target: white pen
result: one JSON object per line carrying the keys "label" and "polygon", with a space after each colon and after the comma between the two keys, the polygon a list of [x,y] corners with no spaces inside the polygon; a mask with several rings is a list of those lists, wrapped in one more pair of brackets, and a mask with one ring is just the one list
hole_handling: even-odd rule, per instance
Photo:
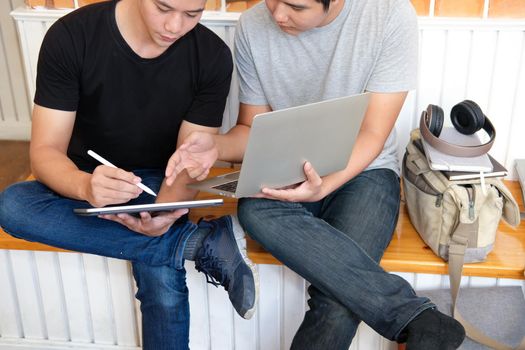
{"label": "white pen", "polygon": [[[115,168],[117,168],[117,167],[99,155],[93,151],[88,149],[87,153],[92,157],[101,163],[108,166]],[[148,187],[141,183],[138,183],[137,186],[142,189],[149,194],[153,196],[157,196],[157,194],[152,190]]]}

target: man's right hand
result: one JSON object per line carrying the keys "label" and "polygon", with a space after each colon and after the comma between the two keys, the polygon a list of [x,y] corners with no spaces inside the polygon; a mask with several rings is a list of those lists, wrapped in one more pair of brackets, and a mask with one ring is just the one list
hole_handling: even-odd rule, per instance
{"label": "man's right hand", "polygon": [[86,185],[86,199],[93,207],[101,207],[112,204],[119,204],[128,202],[130,200],[138,197],[143,190],[135,185],[141,182],[140,177],[135,176],[132,172],[128,172],[122,169],[114,168],[100,164],[94,171]]}
{"label": "man's right hand", "polygon": [[166,184],[171,186],[179,173],[186,170],[190,177],[199,181],[204,180],[209,173],[210,169],[218,158],[219,153],[214,139],[214,135],[206,132],[195,131],[189,134],[189,135],[175,152],[169,160],[167,165],[165,174],[166,178]]}

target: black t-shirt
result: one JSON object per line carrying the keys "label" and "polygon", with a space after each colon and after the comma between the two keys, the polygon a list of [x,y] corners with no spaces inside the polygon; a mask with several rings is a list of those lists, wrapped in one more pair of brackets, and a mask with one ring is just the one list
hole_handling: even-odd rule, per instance
{"label": "black t-shirt", "polygon": [[100,165],[86,154],[88,149],[92,149],[119,167],[129,170],[141,168],[163,168],[175,149],[180,125],[183,120],[205,126],[220,127],[230,84],[233,65],[230,50],[224,42],[210,30],[199,24],[194,29],[178,40],[159,56],[151,59],[141,58],[129,47],[118,30],[115,17],[115,2],[102,2],[81,8],[59,19],[47,32],[40,51],[37,75],[35,103],[44,107],[67,111],[76,111],[76,119],[67,155],[82,169],[89,169]]}

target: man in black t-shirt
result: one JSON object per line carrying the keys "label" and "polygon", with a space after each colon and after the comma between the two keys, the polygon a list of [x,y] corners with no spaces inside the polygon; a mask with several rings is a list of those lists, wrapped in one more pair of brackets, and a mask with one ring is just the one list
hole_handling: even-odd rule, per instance
{"label": "man in black t-shirt", "polygon": [[[188,293],[185,281],[184,259],[194,260],[196,268],[211,277],[211,283],[224,285],[236,310],[244,319],[253,316],[258,292],[254,266],[246,256],[243,232],[236,220],[228,217],[193,224],[186,219],[187,208],[153,216],[145,212],[136,217],[127,214],[105,215],[101,218],[76,216],[71,210],[76,207],[175,201],[192,199],[196,193],[185,186],[192,179],[187,172],[172,181],[165,181],[166,164],[178,145],[192,132],[218,133],[229,88],[233,66],[229,48],[212,32],[199,23],[206,0],[120,0],[86,6],[59,19],[48,31],[42,45],[39,58],[30,152],[32,169],[37,181],[15,184],[0,194],[0,224],[5,231],[22,238],[76,251],[131,260],[143,316],[143,349],[188,349],[189,321]],[[115,168],[99,164],[86,154],[90,148],[119,167]],[[156,199],[140,189],[137,183],[142,183],[159,193]]]}

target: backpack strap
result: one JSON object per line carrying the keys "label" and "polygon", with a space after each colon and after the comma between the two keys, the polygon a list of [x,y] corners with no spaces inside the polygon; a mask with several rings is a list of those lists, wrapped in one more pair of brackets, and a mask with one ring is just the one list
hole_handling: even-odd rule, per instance
{"label": "backpack strap", "polygon": [[498,341],[488,336],[481,330],[470,323],[462,316],[457,307],[457,300],[458,300],[465,253],[469,239],[477,232],[479,223],[477,219],[472,223],[460,223],[457,227],[451,238],[449,249],[448,269],[449,273],[450,288],[452,303],[452,313],[454,318],[462,324],[465,329],[467,337],[479,343],[490,347],[496,350],[525,350],[525,336],[518,347],[513,348]]}

